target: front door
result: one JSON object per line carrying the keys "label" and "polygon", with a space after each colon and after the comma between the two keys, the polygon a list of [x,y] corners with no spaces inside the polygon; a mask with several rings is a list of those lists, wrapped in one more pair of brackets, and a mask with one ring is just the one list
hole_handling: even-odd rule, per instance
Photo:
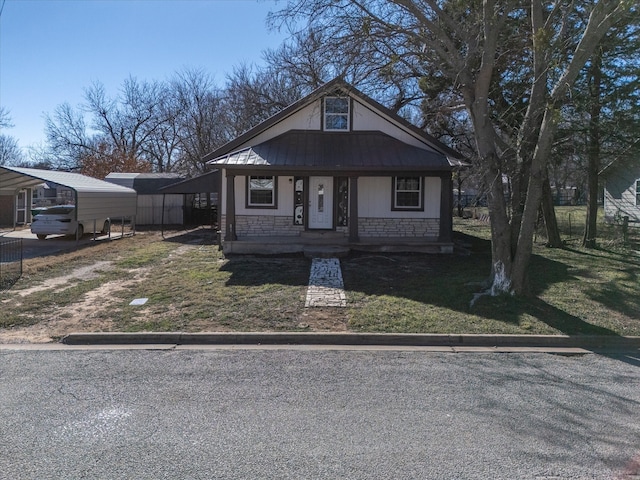
{"label": "front door", "polygon": [[333,229],[333,177],[326,177],[309,177],[309,218],[308,229]]}

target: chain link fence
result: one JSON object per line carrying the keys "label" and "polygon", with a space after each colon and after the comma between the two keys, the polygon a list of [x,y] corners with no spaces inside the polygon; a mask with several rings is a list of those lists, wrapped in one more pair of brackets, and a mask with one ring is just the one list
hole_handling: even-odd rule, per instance
{"label": "chain link fence", "polygon": [[13,286],[22,275],[23,261],[23,246],[22,239],[0,239],[0,291],[6,290]]}

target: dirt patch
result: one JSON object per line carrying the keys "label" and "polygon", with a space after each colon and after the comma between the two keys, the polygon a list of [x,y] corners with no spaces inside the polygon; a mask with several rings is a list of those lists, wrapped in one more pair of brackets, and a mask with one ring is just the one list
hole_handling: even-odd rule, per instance
{"label": "dirt patch", "polygon": [[[36,324],[24,327],[0,330],[0,343],[43,343],[55,341],[67,334],[73,332],[107,332],[113,330],[113,321],[104,319],[101,315],[105,308],[108,308],[118,300],[113,296],[118,292],[129,288],[143,281],[147,272],[145,268],[130,272],[132,278],[124,281],[120,280],[107,282],[86,293],[80,301],[73,304],[73,308],[54,308],[48,318],[44,318]],[[45,285],[32,288],[39,289],[54,288],[63,284],[67,288],[71,286],[70,281],[74,279],[85,280],[97,277],[96,270],[103,270],[111,262],[97,262],[96,264],[77,269],[71,274],[53,279]],[[23,295],[22,290],[18,294]]]}
{"label": "dirt patch", "polygon": [[[105,317],[104,312],[123,302],[121,292],[128,290],[134,293],[148,278],[152,268],[143,267],[131,267],[116,280],[107,281],[95,288],[83,294],[69,306],[56,307],[54,304],[43,313],[34,325],[0,328],[0,343],[43,343],[55,341],[71,332],[104,332],[113,331],[116,327],[113,320]],[[99,278],[101,274],[116,268],[116,258],[123,258],[121,254],[131,258],[127,251],[160,241],[160,236],[149,231],[132,238],[107,244],[97,244],[88,249],[84,248],[59,255],[38,257],[25,261],[24,276],[41,277],[44,272],[45,279],[22,289],[9,291],[0,302],[0,306],[4,305],[18,305],[29,301],[29,295],[41,292],[63,292],[85,281]],[[186,243],[177,244],[160,262],[164,264],[171,263],[186,253],[200,247],[204,241],[200,236],[185,238]],[[79,261],[84,264],[56,276],[48,277],[47,273],[52,266],[72,264]],[[145,317],[145,308],[138,311],[140,317]],[[179,235],[165,235],[165,241]],[[86,264],[87,258],[94,258],[95,262]]]}
{"label": "dirt patch", "polygon": [[344,309],[335,307],[333,308],[328,307],[320,308],[311,307],[313,308],[306,308],[300,317],[300,322],[297,327],[302,330],[318,331],[347,332],[347,323],[344,317]]}
{"label": "dirt patch", "polygon": [[99,271],[104,271],[112,268],[112,262],[108,261],[98,261],[96,263],[80,267],[74,270],[69,274],[49,279],[44,283],[29,288],[15,291],[17,295],[24,297],[37,292],[49,290],[60,291],[57,287],[68,285],[73,280],[88,280],[99,277]]}

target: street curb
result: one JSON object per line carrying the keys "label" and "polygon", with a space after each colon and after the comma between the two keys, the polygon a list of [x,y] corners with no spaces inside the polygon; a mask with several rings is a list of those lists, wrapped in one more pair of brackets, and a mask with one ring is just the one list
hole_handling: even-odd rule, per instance
{"label": "street curb", "polygon": [[240,332],[196,333],[161,332],[125,333],[97,332],[99,333],[71,333],[62,338],[61,342],[68,345],[122,345],[145,344],[206,345],[287,345],[414,346],[473,347],[507,347],[613,349],[624,349],[631,350],[640,349],[640,337],[618,336],[560,335],[532,335],[412,334],[305,332]]}

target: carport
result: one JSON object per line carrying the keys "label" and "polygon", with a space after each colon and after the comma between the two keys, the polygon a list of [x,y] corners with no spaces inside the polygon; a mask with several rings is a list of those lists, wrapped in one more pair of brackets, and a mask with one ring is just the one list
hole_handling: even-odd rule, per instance
{"label": "carport", "polygon": [[[133,226],[135,222],[137,198],[136,190],[75,173],[26,168],[2,166],[0,170],[0,196],[10,196],[14,198],[23,190],[30,192],[32,188],[45,182],[49,182],[66,187],[73,191],[76,221],[96,227],[96,222],[110,221],[116,219],[122,219],[123,223],[125,219],[130,218]],[[31,219],[30,207],[32,197],[28,193],[25,217],[25,223],[29,223]],[[17,210],[13,205],[14,213],[13,229],[15,229],[17,221]]]}
{"label": "carport", "polygon": [[[196,219],[203,224],[204,219],[214,228],[217,221],[217,218],[213,218],[215,208],[218,204],[218,195],[220,190],[221,180],[221,175],[220,170],[216,169],[193,178],[181,181],[159,189],[157,192],[163,194],[163,214],[162,225],[164,228],[164,196],[168,194],[199,195],[204,195],[204,199],[197,199],[198,206],[192,205],[188,212],[185,201],[185,223],[189,223],[190,218],[192,222]],[[215,216],[217,217],[217,210]]]}

